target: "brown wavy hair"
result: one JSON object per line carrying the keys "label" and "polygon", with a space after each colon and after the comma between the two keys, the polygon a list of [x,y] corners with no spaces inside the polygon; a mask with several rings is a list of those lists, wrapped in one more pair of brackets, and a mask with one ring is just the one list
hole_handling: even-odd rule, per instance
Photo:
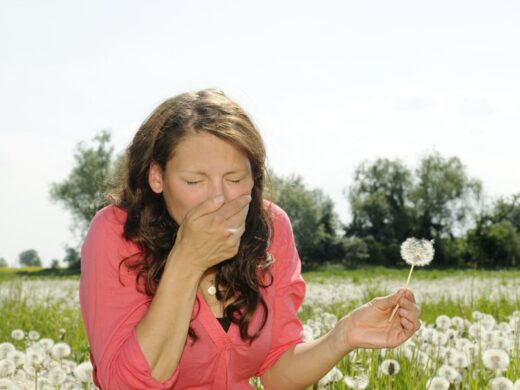
{"label": "brown wavy hair", "polygon": [[[263,204],[263,194],[266,177],[264,143],[248,115],[233,101],[220,91],[211,88],[197,92],[188,92],[166,100],[156,108],[140,127],[126,152],[126,166],[120,187],[111,195],[115,204],[127,212],[127,219],[124,226],[124,237],[138,244],[140,252],[123,260],[128,269],[136,271],[136,286],[143,278],[145,291],[140,291],[152,297],[163,273],[166,260],[175,241],[179,226],[167,211],[162,194],[157,194],[151,190],[148,180],[149,169],[152,162],[157,163],[164,170],[167,162],[171,159],[181,140],[189,134],[207,132],[231,144],[247,156],[251,165],[254,182],[245,231],[241,239],[237,255],[216,265],[215,284],[217,288],[216,298],[223,303],[234,297],[235,301],[226,307],[223,314],[232,322],[239,325],[241,338],[250,342],[258,337],[267,320],[268,308],[260,293],[260,288],[266,288],[273,282],[269,269],[272,262],[267,250],[271,237],[271,222]],[[250,336],[248,329],[250,320],[259,305],[264,308],[264,315],[260,328]],[[260,280],[267,273],[270,277],[270,284],[262,284]],[[197,336],[190,326],[189,335],[196,340]]]}

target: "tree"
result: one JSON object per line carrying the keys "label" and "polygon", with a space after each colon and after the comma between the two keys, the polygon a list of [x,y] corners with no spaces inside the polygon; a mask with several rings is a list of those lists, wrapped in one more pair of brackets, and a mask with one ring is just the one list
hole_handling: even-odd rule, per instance
{"label": "tree", "polygon": [[79,269],[80,267],[80,256],[78,251],[74,248],[70,247],[66,247],[66,254],[63,260],[64,263],[68,264],[68,268],[75,269]]}
{"label": "tree", "polygon": [[287,212],[290,217],[299,254],[304,266],[314,263],[319,263],[327,261],[340,260],[343,256],[343,247],[337,235],[339,227],[339,221],[331,199],[318,189],[310,190],[306,188],[300,176],[293,175],[285,178],[278,177],[272,171],[269,175],[271,180],[270,197]]}
{"label": "tree", "polygon": [[372,163],[364,162],[355,170],[354,183],[347,195],[351,206],[352,214],[352,221],[346,230],[350,235],[361,236],[371,235],[376,239],[386,243],[396,238],[405,238],[409,229],[409,211],[407,203],[407,199],[411,186],[411,172],[398,160],[378,159]]}
{"label": "tree", "polygon": [[346,236],[361,238],[365,244],[365,248],[357,243],[357,248],[363,248],[368,252],[368,256],[361,256],[369,258],[372,263],[391,265],[398,261],[399,253],[395,248],[410,234],[412,227],[411,211],[408,198],[412,187],[412,175],[409,169],[398,160],[378,159],[373,162],[363,162],[355,169],[354,182],[346,195],[351,207],[352,221],[345,228]]}
{"label": "tree", "polygon": [[0,257],[0,268],[5,268],[9,267],[9,266],[6,260],[2,257]]}
{"label": "tree", "polygon": [[19,263],[23,266],[41,266],[41,260],[36,250],[32,249],[31,249],[23,251],[19,255]]}
{"label": "tree", "polygon": [[457,157],[443,158],[437,151],[423,158],[416,172],[417,182],[409,197],[412,203],[416,221],[415,232],[424,237],[446,238],[453,236],[457,229],[462,232],[470,220],[474,207],[480,198],[482,183],[478,180],[469,178],[464,166]]}
{"label": "tree", "polygon": [[483,210],[478,217],[474,228],[469,230],[466,235],[467,247],[468,254],[471,259],[474,266],[490,268],[505,267],[511,266],[515,267],[520,264],[520,194],[516,194],[509,199],[501,198],[496,201],[493,206],[487,210]]}
{"label": "tree", "polygon": [[62,203],[72,214],[73,218],[73,229],[78,231],[83,235],[95,214],[105,203],[104,195],[110,185],[110,179],[112,171],[112,160],[113,148],[110,144],[111,136],[109,132],[104,130],[94,137],[92,142],[92,146],[86,146],[82,141],[77,145],[74,157],[75,161],[75,165],[67,178],[61,182],[51,184],[50,195],[53,201]]}
{"label": "tree", "polygon": [[57,259],[53,259],[51,262],[51,267],[52,269],[56,269],[59,268],[59,260]]}

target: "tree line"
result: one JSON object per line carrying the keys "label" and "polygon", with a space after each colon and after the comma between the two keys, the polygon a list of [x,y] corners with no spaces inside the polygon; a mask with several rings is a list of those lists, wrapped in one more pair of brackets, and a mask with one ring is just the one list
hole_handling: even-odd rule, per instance
{"label": "tree line", "polygon": [[[518,266],[520,261],[520,193],[490,201],[484,200],[481,180],[469,176],[464,164],[456,157],[446,157],[435,151],[424,156],[414,170],[407,166],[401,160],[381,158],[362,162],[356,167],[352,184],[343,192],[350,208],[351,217],[348,223],[340,221],[331,198],[320,189],[309,189],[299,175],[281,176],[272,171],[268,172],[268,186],[266,197],[280,205],[291,218],[296,243],[304,268],[308,269],[324,263],[340,263],[350,267],[368,264],[401,267],[400,244],[408,237],[433,239],[436,252],[434,264],[441,267],[501,268]],[[105,193],[116,185],[124,167],[124,156],[114,157],[110,133],[102,130],[89,145],[82,142],[75,147],[75,164],[67,178],[51,185],[50,198],[62,204],[73,214],[73,226],[81,241],[95,212],[106,204]],[[64,261],[71,267],[79,267],[78,245],[66,247]]]}

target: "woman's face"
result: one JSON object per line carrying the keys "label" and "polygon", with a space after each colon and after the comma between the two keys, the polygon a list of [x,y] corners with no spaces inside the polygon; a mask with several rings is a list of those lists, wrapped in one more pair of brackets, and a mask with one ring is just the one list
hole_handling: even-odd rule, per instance
{"label": "woman's face", "polygon": [[221,195],[228,201],[246,194],[250,194],[254,184],[250,163],[247,157],[233,145],[207,132],[202,132],[185,136],[177,146],[173,157],[167,163],[164,171],[156,164],[152,164],[150,168],[149,182],[153,191],[157,193],[162,192],[167,209],[171,217],[180,225],[189,211],[196,206],[210,198]]}

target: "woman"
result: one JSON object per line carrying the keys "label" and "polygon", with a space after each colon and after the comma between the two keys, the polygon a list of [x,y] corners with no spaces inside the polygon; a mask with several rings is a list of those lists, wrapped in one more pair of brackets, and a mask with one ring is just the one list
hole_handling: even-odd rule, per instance
{"label": "woman", "polygon": [[[96,384],[104,389],[250,389],[249,378],[257,375],[266,389],[302,389],[318,381],[346,354],[356,348],[394,347],[408,339],[419,327],[419,310],[410,291],[403,289],[387,297],[376,299],[343,317],[329,333],[316,340],[304,344],[302,326],[296,314],[305,295],[305,285],[300,273],[300,264],[289,219],[284,211],[274,204],[263,200],[265,165],[265,152],[261,138],[248,116],[239,106],[219,91],[204,90],[180,95],[162,103],[141,126],[127,152],[126,178],[113,203],[98,212],[92,222],[81,252],[80,302],[91,353]],[[400,309],[392,321],[388,322],[391,311],[399,303]]]}

